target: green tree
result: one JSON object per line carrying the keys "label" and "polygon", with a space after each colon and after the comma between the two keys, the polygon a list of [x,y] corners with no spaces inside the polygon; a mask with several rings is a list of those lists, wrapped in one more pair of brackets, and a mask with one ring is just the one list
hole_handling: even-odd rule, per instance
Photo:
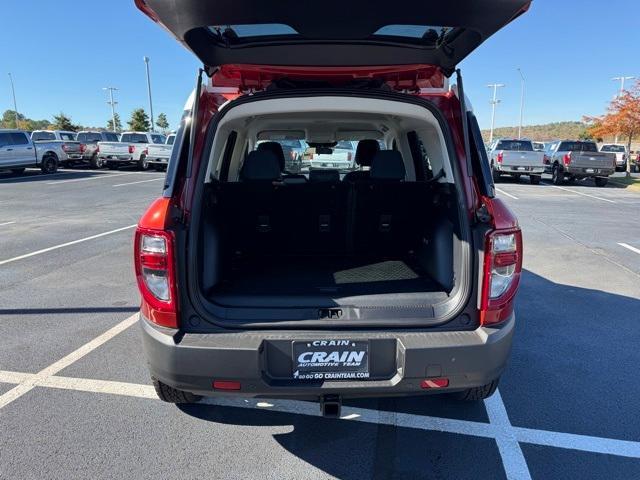
{"label": "green tree", "polygon": [[120,117],[118,113],[115,113],[114,117],[115,119],[115,127],[113,124],[113,118],[108,120],[107,125],[107,130],[109,131],[118,132],[122,130],[122,125]]}
{"label": "green tree", "polygon": [[165,114],[161,112],[158,116],[156,123],[157,124],[155,125],[161,129],[164,134],[165,134],[169,127],[169,123],[167,118]]}
{"label": "green tree", "polygon": [[73,124],[71,118],[62,112],[61,112],[53,117],[53,124],[54,128],[58,130],[75,131],[79,130],[79,126]]}
{"label": "green tree", "polygon": [[16,112],[13,110],[6,110],[3,114],[1,119],[0,124],[2,128],[22,128],[24,123],[26,119],[24,115],[18,113],[18,121],[19,125],[16,125]]}
{"label": "green tree", "polygon": [[143,131],[145,132],[150,130],[151,126],[148,115],[146,113],[143,108],[138,108],[133,111],[131,115],[131,119],[127,122],[130,130],[135,131]]}

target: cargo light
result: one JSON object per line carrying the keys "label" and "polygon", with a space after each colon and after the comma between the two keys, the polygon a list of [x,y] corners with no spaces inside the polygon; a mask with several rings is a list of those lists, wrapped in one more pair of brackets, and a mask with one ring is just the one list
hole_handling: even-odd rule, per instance
{"label": "cargo light", "polygon": [[513,301],[519,284],[522,268],[522,259],[523,255],[522,236],[520,229],[513,229],[509,231],[496,230],[488,234],[486,238],[482,290],[480,304],[480,318],[482,326],[499,323],[507,319],[513,310]]}
{"label": "cargo light", "polygon": [[219,390],[236,391],[241,390],[241,384],[239,381],[223,380],[214,380],[212,384],[213,388]]}

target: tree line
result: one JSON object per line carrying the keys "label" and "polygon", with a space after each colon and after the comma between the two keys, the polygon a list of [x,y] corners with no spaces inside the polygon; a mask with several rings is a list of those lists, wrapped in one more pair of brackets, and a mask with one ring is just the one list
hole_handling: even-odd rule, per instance
{"label": "tree line", "polygon": [[[92,130],[105,130],[105,127],[98,127],[82,126],[74,123],[69,115],[62,112],[53,116],[52,120],[37,120],[29,118],[22,114],[17,113],[13,110],[6,110],[0,119],[0,128],[13,129],[20,129],[28,131],[41,130],[62,130],[69,131]],[[138,108],[133,111],[127,123],[129,130],[134,131],[150,131],[152,126],[149,117],[143,108]],[[116,112],[115,117],[115,126],[112,118],[107,121],[106,130],[119,132],[123,130],[120,116]],[[166,114],[160,113],[157,118],[155,124],[162,132],[167,132],[170,127]]]}

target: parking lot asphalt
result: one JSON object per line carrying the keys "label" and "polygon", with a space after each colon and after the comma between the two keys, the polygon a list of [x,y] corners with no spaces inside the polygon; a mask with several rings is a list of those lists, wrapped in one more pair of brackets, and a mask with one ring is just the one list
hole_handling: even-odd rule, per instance
{"label": "parking lot asphalt", "polygon": [[157,401],[145,368],[135,316],[138,300],[132,264],[132,227],[146,206],[160,193],[163,174],[155,172],[93,170],[65,170],[54,176],[42,176],[34,170],[17,177],[0,174],[0,462],[0,478],[312,478],[404,478],[625,479],[640,478],[640,418],[638,414],[640,345],[640,194],[614,187],[596,188],[590,181],[556,188],[548,183],[537,186],[506,180],[498,184],[498,195],[517,213],[524,232],[525,250],[524,272],[516,310],[518,323],[512,358],[497,395],[482,404],[466,404],[439,397],[426,397],[348,401],[341,420],[321,418],[317,404],[282,400],[218,399],[180,408]]}

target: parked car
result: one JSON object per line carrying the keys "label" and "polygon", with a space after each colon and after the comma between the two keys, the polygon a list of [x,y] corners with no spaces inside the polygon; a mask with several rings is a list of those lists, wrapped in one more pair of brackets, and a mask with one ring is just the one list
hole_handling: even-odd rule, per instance
{"label": "parked car", "polygon": [[27,167],[35,167],[40,168],[43,173],[51,174],[56,172],[61,158],[66,158],[66,153],[63,149],[64,143],[57,141],[48,142],[44,141],[33,142],[30,136],[27,132],[20,130],[1,129],[0,132],[0,170],[8,169],[17,174],[23,173]]}
{"label": "parked car", "polygon": [[637,151],[631,151],[629,156],[631,164],[631,170],[637,173],[640,173],[640,153]]}
{"label": "parked car", "polygon": [[74,132],[61,130],[36,130],[31,133],[31,140],[35,143],[45,142],[49,144],[56,141],[60,146],[58,160],[60,166],[68,166],[82,159],[81,145],[76,139],[76,133]]}
{"label": "parked car", "polygon": [[119,142],[98,142],[99,152],[99,158],[105,161],[109,169],[116,169],[121,165],[125,165],[134,163],[142,170],[147,170],[150,165],[148,158],[148,146],[151,144],[161,145],[166,143],[166,139],[165,135],[147,132],[122,132]]}
{"label": "parked car", "polygon": [[494,141],[490,148],[488,153],[493,174],[494,182],[499,182],[501,175],[509,175],[518,179],[523,175],[528,175],[532,184],[539,184],[545,168],[544,163],[544,152],[534,151],[532,142],[528,140],[510,139],[502,139]]}
{"label": "parked car", "polygon": [[82,160],[89,163],[90,166],[94,168],[102,168],[106,162],[99,156],[99,151],[98,142],[118,142],[118,134],[114,132],[102,131],[81,131],[77,133],[76,139],[81,143],[80,147],[82,155]]}
{"label": "parked car", "polygon": [[[291,15],[291,4],[255,2],[178,2],[171,0],[136,1],[139,8],[195,53],[211,75],[204,89],[201,76],[178,131],[163,193],[141,217],[135,234],[134,265],[142,300],[140,320],[145,354],[156,391],[164,402],[191,403],[203,396],[282,397],[319,400],[324,416],[339,416],[342,398],[454,393],[461,399],[477,401],[493,394],[508,360],[515,325],[514,300],[522,270],[522,235],[514,214],[495,196],[490,167],[478,123],[464,93],[459,70],[455,89],[447,81],[462,60],[492,34],[527,10],[530,0],[478,0],[458,2],[420,2],[393,11],[393,25],[383,26],[389,14],[388,2],[368,1],[366,16],[358,8],[342,10],[340,17],[324,3],[306,2],[304,16]],[[284,158],[269,148],[256,148],[257,141],[282,138],[282,132],[302,134],[310,145],[329,145],[344,137],[358,139],[359,165],[371,165],[344,181],[337,168],[311,171],[306,182],[284,171]],[[456,28],[406,27],[421,19],[432,18]],[[214,91],[222,85],[232,101]],[[295,19],[295,30],[283,28]]]}
{"label": "parked car", "polygon": [[357,142],[344,140],[336,143],[335,147],[323,147],[328,152],[326,153],[319,152],[316,148],[316,153],[312,154],[310,162],[310,168],[315,169],[337,169],[341,171],[353,169],[354,165],[355,155],[357,146]]}
{"label": "parked car", "polygon": [[597,186],[604,187],[608,181],[608,177],[615,172],[615,153],[598,152],[596,143],[591,141],[578,141],[566,140],[553,142],[548,145],[545,154],[545,163],[546,171],[552,174],[552,180],[555,185],[560,185],[567,181],[573,181],[577,179],[593,178]]}
{"label": "parked car", "polygon": [[545,144],[541,142],[532,142],[533,147],[534,151],[544,152],[545,150]]}
{"label": "parked car", "polygon": [[627,162],[629,159],[629,153],[625,145],[615,144],[604,144],[600,147],[600,151],[603,152],[614,153],[616,158],[615,163],[615,172],[623,172],[627,170]]}
{"label": "parked car", "polygon": [[147,163],[158,170],[166,170],[172,151],[175,138],[175,134],[170,134],[166,139],[165,144],[158,144],[152,143],[148,144],[147,153]]}

